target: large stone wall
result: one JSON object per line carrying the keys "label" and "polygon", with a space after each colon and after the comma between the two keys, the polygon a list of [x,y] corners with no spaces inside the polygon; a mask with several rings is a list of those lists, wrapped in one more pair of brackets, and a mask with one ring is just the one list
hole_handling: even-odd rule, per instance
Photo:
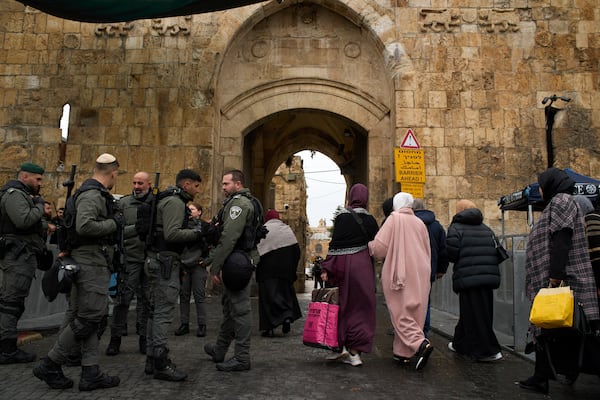
{"label": "large stone wall", "polygon": [[[200,200],[211,215],[219,204],[219,181],[222,168],[244,166],[243,135],[271,112],[301,107],[329,111],[353,121],[366,131],[368,149],[363,164],[371,193],[371,211],[380,215],[379,203],[394,192],[392,148],[399,145],[407,129],[411,127],[425,150],[427,180],[425,191],[427,202],[444,224],[450,221],[457,199],[472,198],[483,210],[489,224],[499,229],[498,197],[529,184],[546,165],[545,126],[542,98],[553,94],[566,95],[572,99],[558,115],[554,129],[555,165],[599,177],[600,81],[600,4],[595,0],[333,0],[269,2],[216,13],[104,25],[62,20],[30,9],[13,0],[0,1],[0,180],[11,178],[19,162],[32,160],[47,167],[45,195],[56,202],[65,194],[61,184],[68,172],[57,172],[60,136],[58,125],[64,103],[73,106],[66,162],[80,165],[79,182],[89,174],[94,157],[106,150],[118,155],[123,169],[115,192],[129,192],[131,176],[138,170],[160,171],[166,185],[182,167],[198,168],[206,182]],[[259,93],[254,86],[296,76],[323,78],[316,72],[328,47],[341,45],[346,57],[355,56],[361,66],[367,53],[374,71],[379,69],[383,76],[369,83],[370,73],[364,68],[339,68],[327,77],[346,86],[328,86],[329,93],[313,89],[310,95],[296,82],[297,91],[277,87]],[[248,49],[250,56],[262,55],[280,33],[288,30],[297,36],[287,42],[279,35],[276,39],[285,53],[276,69],[254,69],[256,81],[247,87],[228,85],[221,78],[248,74],[248,54],[233,52],[241,38],[252,38],[258,44]],[[508,213],[507,232],[526,232],[524,215]],[[230,99],[237,97],[255,105],[225,118]],[[309,6],[313,13],[294,21],[287,17],[286,10]],[[324,22],[339,19],[335,40],[323,36]],[[299,148],[285,148],[288,152],[312,147],[317,139],[297,140]],[[313,24],[300,32],[295,23]],[[387,95],[380,85],[391,88]]]}

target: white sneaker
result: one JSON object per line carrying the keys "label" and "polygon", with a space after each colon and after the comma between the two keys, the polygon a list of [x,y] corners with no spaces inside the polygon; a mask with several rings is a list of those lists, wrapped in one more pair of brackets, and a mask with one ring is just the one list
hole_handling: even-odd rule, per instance
{"label": "white sneaker", "polygon": [[453,346],[453,342],[449,342],[448,345],[448,349],[453,352],[456,352],[455,348]]}
{"label": "white sneaker", "polygon": [[482,362],[491,362],[499,360],[503,358],[502,354],[503,353],[499,352],[495,354],[494,355],[478,359],[477,361]]}
{"label": "white sneaker", "polygon": [[344,346],[341,353],[335,352],[334,352],[326,357],[326,360],[333,361],[339,360],[341,361],[347,358],[349,354],[346,348]]}
{"label": "white sneaker", "polygon": [[356,367],[362,365],[363,363],[359,354],[356,354],[354,355],[350,353],[349,352],[347,358],[345,358],[343,362],[351,365]]}

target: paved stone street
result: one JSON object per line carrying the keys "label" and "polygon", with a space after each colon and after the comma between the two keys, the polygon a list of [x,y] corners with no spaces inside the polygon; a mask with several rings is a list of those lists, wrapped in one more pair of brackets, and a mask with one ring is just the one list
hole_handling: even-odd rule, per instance
{"label": "paved stone street", "polygon": [[[435,349],[426,368],[420,372],[396,365],[392,360],[391,337],[387,333],[389,324],[382,296],[378,300],[378,314],[377,333],[373,353],[364,355],[362,367],[352,367],[342,363],[325,361],[326,351],[303,346],[301,335],[304,319],[295,322],[289,335],[283,336],[279,330],[276,338],[263,338],[258,331],[257,299],[253,297],[253,311],[256,322],[252,345],[252,368],[249,372],[227,373],[217,371],[213,363],[203,351],[204,344],[214,339],[220,318],[220,304],[218,296],[207,299],[208,333],[207,338],[197,338],[195,334],[196,326],[192,325],[190,335],[170,338],[171,357],[177,366],[190,374],[186,382],[174,383],[155,380],[144,374],[144,356],[137,353],[137,336],[132,332],[134,311],[130,313],[130,336],[124,337],[120,355],[111,358],[104,355],[109,338],[105,333],[101,343],[101,368],[121,377],[121,384],[116,388],[91,392],[78,392],[79,368],[65,368],[65,374],[75,380],[75,388],[62,391],[49,389],[46,384],[33,376],[31,370],[36,363],[0,366],[0,399],[241,399],[390,399],[405,398],[432,399],[538,399],[544,396],[523,391],[514,383],[532,373],[533,364],[519,355],[504,350],[504,359],[494,364],[475,363],[458,358],[447,349],[447,332],[436,330],[431,339]],[[573,388],[559,382],[551,382],[551,399],[600,399],[600,380],[593,376],[581,376]],[[56,339],[56,334],[51,334],[24,346],[27,351],[35,351],[39,356],[44,355]],[[299,295],[302,309],[306,311],[309,300],[309,293]],[[177,328],[179,320],[175,318],[171,331]]]}

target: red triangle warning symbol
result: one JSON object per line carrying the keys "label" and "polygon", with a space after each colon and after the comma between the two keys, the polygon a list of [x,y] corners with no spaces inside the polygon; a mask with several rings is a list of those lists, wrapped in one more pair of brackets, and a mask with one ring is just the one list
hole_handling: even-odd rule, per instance
{"label": "red triangle warning symbol", "polygon": [[401,148],[420,149],[421,147],[414,134],[412,130],[413,129],[408,129],[402,141],[400,146]]}

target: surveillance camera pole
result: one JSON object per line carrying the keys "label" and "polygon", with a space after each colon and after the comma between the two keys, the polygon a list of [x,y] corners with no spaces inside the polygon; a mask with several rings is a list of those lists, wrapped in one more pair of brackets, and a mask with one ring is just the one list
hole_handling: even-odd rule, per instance
{"label": "surveillance camera pole", "polygon": [[544,105],[549,102],[549,104],[545,106],[546,132],[547,161],[547,167],[549,168],[554,166],[554,152],[552,136],[552,130],[553,128],[555,115],[562,109],[556,108],[552,106],[553,102],[560,100],[568,102],[572,99],[568,98],[569,97],[553,95],[549,97],[545,97],[542,101]]}

